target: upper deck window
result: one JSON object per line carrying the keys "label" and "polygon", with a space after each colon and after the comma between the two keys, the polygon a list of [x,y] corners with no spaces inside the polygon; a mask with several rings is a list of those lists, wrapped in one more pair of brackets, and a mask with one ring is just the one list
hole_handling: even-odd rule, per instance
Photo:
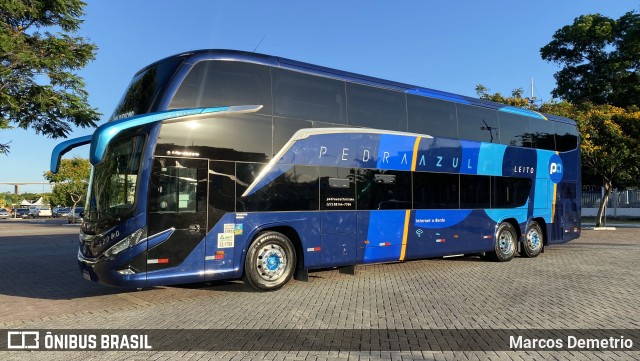
{"label": "upper deck window", "polygon": [[272,110],[270,71],[269,67],[248,63],[227,61],[203,61],[198,63],[193,67],[180,86],[170,104],[168,109],[211,107],[242,105],[264,105],[258,113],[271,115]]}
{"label": "upper deck window", "polygon": [[413,95],[407,95],[407,100],[409,131],[414,133],[430,135],[436,137],[458,138],[458,134],[456,112],[456,107],[454,103],[446,101]]}
{"label": "upper deck window", "polygon": [[532,146],[531,137],[531,132],[529,118],[520,115],[503,112],[498,112],[500,131],[500,143],[511,146],[528,147]]}
{"label": "upper deck window", "polygon": [[458,104],[457,107],[459,137],[463,139],[494,143],[499,143],[499,128],[496,110]]}
{"label": "upper deck window", "polygon": [[315,76],[279,69],[273,69],[274,115],[279,116],[305,120],[312,120],[342,124],[346,124],[346,105],[345,86],[344,82],[327,78]]}
{"label": "upper deck window", "polygon": [[556,122],[554,125],[555,132],[556,150],[561,152],[573,150],[577,148],[578,140],[578,135],[577,128],[570,124],[560,123]]}
{"label": "upper deck window", "polygon": [[380,129],[403,131],[407,131],[406,103],[404,93],[351,83],[347,83],[348,111],[348,123],[352,125]]}

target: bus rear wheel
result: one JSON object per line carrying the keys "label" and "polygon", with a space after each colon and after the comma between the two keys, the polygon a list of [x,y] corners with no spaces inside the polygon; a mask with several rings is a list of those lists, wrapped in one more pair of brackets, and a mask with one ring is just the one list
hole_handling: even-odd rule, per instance
{"label": "bus rear wheel", "polygon": [[292,277],[295,269],[296,261],[296,255],[294,247],[290,240],[284,235],[277,232],[270,231],[259,234],[252,243],[248,250],[244,267],[245,273],[244,280],[255,289],[263,291],[270,291],[278,289],[285,285]]}
{"label": "bus rear wheel", "polygon": [[488,258],[495,261],[504,262],[512,260],[515,255],[517,246],[517,234],[515,229],[509,222],[503,222],[498,227],[496,233],[494,251],[488,254]]}
{"label": "bus rear wheel", "polygon": [[540,254],[544,245],[544,237],[541,226],[536,222],[532,220],[529,224],[525,233],[525,237],[520,254],[525,257],[530,257],[528,258],[536,257]]}

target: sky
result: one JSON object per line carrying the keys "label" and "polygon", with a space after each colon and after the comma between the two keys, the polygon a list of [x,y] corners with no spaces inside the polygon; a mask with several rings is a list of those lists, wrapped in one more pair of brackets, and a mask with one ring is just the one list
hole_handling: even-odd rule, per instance
{"label": "sky", "polygon": [[[98,45],[96,59],[78,73],[85,79],[90,105],[103,114],[98,126],[108,119],[133,75],[146,65],[173,54],[196,49],[235,49],[273,55],[352,72],[474,97],[476,84],[482,84],[492,91],[508,95],[513,89],[522,88],[529,97],[532,77],[536,97],[547,102],[555,85],[554,74],[560,67],[540,59],[540,48],[552,40],[553,33],[581,15],[597,13],[616,19],[627,12],[639,8],[639,2],[625,0],[607,1],[599,0],[518,2],[510,0],[464,1],[460,0],[434,1],[325,0],[321,1],[197,0],[183,1],[151,0],[86,0],[84,22],[78,34]],[[0,132],[0,143],[12,142],[9,156],[0,156],[0,182],[30,181],[44,183],[43,173],[48,170],[51,151],[62,139],[50,139],[31,130],[14,129]],[[21,193],[50,191],[49,185],[20,186]],[[88,158],[89,147],[84,145],[64,156]],[[69,138],[93,134],[93,129],[75,127]],[[0,184],[0,192],[13,192],[13,186]]]}

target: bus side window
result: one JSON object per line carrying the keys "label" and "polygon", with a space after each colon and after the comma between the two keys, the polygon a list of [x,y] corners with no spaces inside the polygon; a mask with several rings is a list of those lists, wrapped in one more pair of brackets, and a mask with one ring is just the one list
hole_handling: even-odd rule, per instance
{"label": "bus side window", "polygon": [[240,212],[253,211],[301,211],[318,210],[318,181],[317,166],[294,166],[274,179],[256,189],[251,194],[243,195],[249,186],[255,181],[265,165],[258,163],[238,163],[236,165],[236,201],[236,210]]}
{"label": "bus side window", "polygon": [[362,169],[358,171],[356,188],[357,190],[357,209],[361,210],[390,209],[412,209],[411,188],[411,172],[389,171]]}
{"label": "bus side window", "polygon": [[555,139],[554,130],[551,121],[538,121],[532,120],[530,123],[531,133],[532,147],[549,150],[555,150]]}
{"label": "bus side window", "polygon": [[524,206],[530,194],[532,184],[532,180],[528,178],[502,177],[491,177],[492,187],[492,208],[512,208]]}
{"label": "bus side window", "polygon": [[500,143],[511,146],[528,147],[532,147],[532,135],[530,125],[529,118],[519,115],[506,112],[498,112],[498,116],[500,129]]}
{"label": "bus side window", "polygon": [[276,68],[272,69],[273,88],[274,116],[308,120],[312,120],[344,124],[347,124],[345,86],[344,81],[309,75]]}
{"label": "bus side window", "polygon": [[498,119],[496,110],[466,105],[457,104],[458,131],[460,139],[465,139],[493,143],[499,143],[500,139]]}
{"label": "bus side window", "polygon": [[486,209],[491,207],[490,202],[491,193],[490,176],[474,175],[464,175],[460,175],[460,209]]}
{"label": "bus side window", "polygon": [[459,174],[423,172],[413,172],[413,201],[414,209],[455,209],[459,208]]}
{"label": "bus side window", "polygon": [[168,108],[171,109],[201,107],[209,107],[239,105],[264,105],[258,113],[271,115],[272,111],[270,68],[265,66],[238,62],[216,61],[203,61],[196,64],[191,70],[178,89]]}
{"label": "bus side window", "polygon": [[407,123],[406,102],[404,93],[396,91],[384,89],[352,83],[347,83],[347,98],[348,120],[349,125],[360,126],[382,129],[402,131],[407,131]]}
{"label": "bus side window", "polygon": [[409,132],[434,136],[439,137],[458,138],[458,132],[455,103],[437,99],[408,94],[407,97],[408,119],[408,126]]}
{"label": "bus side window", "polygon": [[556,122],[554,124],[556,147],[556,151],[563,152],[573,150],[577,148],[578,140],[578,135],[577,128],[573,125]]}
{"label": "bus side window", "polygon": [[194,168],[161,165],[153,167],[152,186],[150,197],[150,211],[163,213],[172,212],[194,212],[198,210],[197,185],[198,187],[198,169]]}
{"label": "bus side window", "polygon": [[355,193],[356,186],[354,182],[355,170],[346,168],[335,168],[321,167],[319,171],[320,177],[320,210],[356,210]]}

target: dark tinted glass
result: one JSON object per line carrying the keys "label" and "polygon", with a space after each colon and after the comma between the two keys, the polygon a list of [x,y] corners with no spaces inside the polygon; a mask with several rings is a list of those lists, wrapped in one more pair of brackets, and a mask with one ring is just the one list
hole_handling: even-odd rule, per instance
{"label": "dark tinted glass", "polygon": [[198,157],[219,160],[256,161],[266,161],[272,157],[272,122],[270,116],[251,114],[238,114],[225,117],[212,117],[177,123],[163,124],[159,134],[156,149],[156,155],[170,155]]}
{"label": "dark tinted glass", "polygon": [[236,189],[237,199],[237,211],[295,211],[318,210],[318,175],[316,167],[304,166],[295,166],[251,194],[243,197],[243,193],[256,178],[265,164],[251,163],[237,163],[236,167],[237,183]]}
{"label": "dark tinted glass", "polygon": [[541,120],[533,119],[530,121],[531,133],[531,138],[534,149],[535,148],[550,150],[555,150],[555,142],[553,122],[546,120]]}
{"label": "dark tinted glass", "polygon": [[415,172],[413,175],[413,205],[414,209],[457,209],[459,206],[459,176],[456,174],[441,173]]}
{"label": "dark tinted glass", "polygon": [[204,61],[196,64],[179,87],[168,109],[203,107],[210,107],[240,105],[264,105],[259,113],[271,115],[271,88],[270,69],[264,66],[239,62],[215,61]]}
{"label": "dark tinted glass", "polygon": [[403,131],[407,131],[406,106],[404,93],[361,85],[349,83],[347,85],[348,109],[348,123],[351,125],[390,130]]}
{"label": "dark tinted glass", "polygon": [[173,58],[162,62],[154,64],[138,74],[134,77],[117,106],[110,120],[114,120],[154,111],[159,103],[167,86],[173,75],[184,59],[182,58]]}
{"label": "dark tinted glass", "polygon": [[499,137],[497,111],[478,107],[457,104],[458,130],[460,139],[472,140],[485,142],[498,143],[499,141]]}
{"label": "dark tinted glass", "polygon": [[164,158],[160,157],[154,160],[152,172],[149,202],[149,212],[168,213],[197,212],[202,212],[206,211],[205,205],[206,201],[204,196],[206,193],[206,169],[199,168],[203,162],[206,167],[206,161],[195,161],[187,159]]}
{"label": "dark tinted glass", "polygon": [[235,192],[236,188],[235,175],[235,164],[232,162],[215,162],[211,161],[209,165],[209,228],[213,227],[224,214],[235,210]]}
{"label": "dark tinted glass", "polygon": [[490,180],[491,177],[487,176],[471,175],[460,175],[460,209],[483,209],[490,208],[491,191]]}
{"label": "dark tinted glass", "polygon": [[556,144],[556,150],[561,152],[573,150],[577,148],[578,136],[577,128],[573,125],[555,122],[554,124]]}
{"label": "dark tinted glass", "polygon": [[312,122],[308,121],[299,120],[274,117],[273,124],[273,153],[276,154],[290,139],[293,135],[297,131],[304,128],[313,128]]}
{"label": "dark tinted glass", "polygon": [[407,95],[408,121],[408,131],[420,134],[425,134],[438,137],[458,138],[456,112],[456,108],[454,103],[441,100],[412,95]]}
{"label": "dark tinted glass", "polygon": [[389,209],[412,209],[411,186],[411,172],[387,171],[362,169],[358,171],[356,190],[357,190],[357,209],[362,210]]}
{"label": "dark tinted glass", "polygon": [[531,179],[525,178],[501,177],[492,177],[493,190],[492,193],[493,198],[492,203],[492,208],[513,208],[523,206],[526,202],[530,192],[532,183]]}
{"label": "dark tinted glass", "polygon": [[320,174],[320,209],[325,210],[355,210],[356,206],[355,197],[355,193],[354,170],[346,168],[333,168],[321,167],[319,172]]}
{"label": "dark tinted glass", "polygon": [[336,80],[279,69],[273,69],[274,115],[307,120],[313,120],[346,124],[346,109],[345,86],[344,82]]}
{"label": "dark tinted glass", "polygon": [[500,135],[500,143],[512,146],[527,147],[531,147],[531,132],[529,124],[529,118],[520,115],[503,112],[498,112]]}

